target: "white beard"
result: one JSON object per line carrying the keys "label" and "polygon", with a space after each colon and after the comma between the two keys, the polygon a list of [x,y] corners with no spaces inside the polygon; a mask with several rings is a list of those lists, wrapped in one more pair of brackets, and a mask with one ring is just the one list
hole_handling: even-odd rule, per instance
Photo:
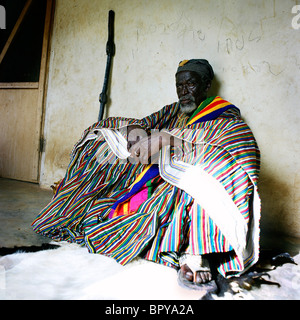
{"label": "white beard", "polygon": [[197,107],[197,105],[193,102],[190,103],[185,105],[180,104],[180,108],[182,112],[188,114],[194,111]]}

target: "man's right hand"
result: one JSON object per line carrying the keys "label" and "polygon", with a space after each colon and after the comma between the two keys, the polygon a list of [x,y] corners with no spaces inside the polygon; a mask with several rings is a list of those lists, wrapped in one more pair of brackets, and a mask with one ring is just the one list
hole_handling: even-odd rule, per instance
{"label": "man's right hand", "polygon": [[145,138],[149,135],[147,133],[141,126],[137,125],[131,125],[127,127],[127,150],[129,151],[132,147],[134,145],[138,142],[144,138]]}

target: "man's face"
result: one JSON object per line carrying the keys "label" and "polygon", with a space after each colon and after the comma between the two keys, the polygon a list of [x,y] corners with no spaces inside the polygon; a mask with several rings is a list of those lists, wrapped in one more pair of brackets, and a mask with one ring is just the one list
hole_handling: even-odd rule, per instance
{"label": "man's face", "polygon": [[201,80],[200,76],[193,72],[187,71],[181,71],[176,76],[176,82],[177,94],[179,99],[181,111],[185,113],[190,113],[195,110],[206,97],[207,91],[202,87],[204,87]]}

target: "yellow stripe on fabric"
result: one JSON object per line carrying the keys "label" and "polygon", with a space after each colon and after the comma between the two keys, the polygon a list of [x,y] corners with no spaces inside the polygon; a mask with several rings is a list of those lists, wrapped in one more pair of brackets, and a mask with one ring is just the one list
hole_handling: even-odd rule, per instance
{"label": "yellow stripe on fabric", "polygon": [[[215,111],[220,109],[226,106],[232,104],[228,102],[224,102],[224,103],[219,104],[216,106],[207,110],[202,113],[202,112],[197,116],[192,119],[188,122],[188,125],[192,124],[196,121],[208,114]],[[217,102],[214,99],[213,103]]]}
{"label": "yellow stripe on fabric", "polygon": [[128,215],[129,213],[129,205],[128,201],[124,203],[123,208],[124,215]]}
{"label": "yellow stripe on fabric", "polygon": [[147,165],[147,166],[138,176],[135,180],[133,184],[130,186],[130,191],[133,187],[133,186],[139,182],[147,172],[152,165],[150,164],[151,165]]}

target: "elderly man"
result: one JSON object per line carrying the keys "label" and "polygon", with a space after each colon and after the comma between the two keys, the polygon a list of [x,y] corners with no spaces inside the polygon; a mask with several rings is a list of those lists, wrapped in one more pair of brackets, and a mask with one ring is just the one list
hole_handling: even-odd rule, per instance
{"label": "elderly man", "polygon": [[52,200],[33,222],[33,230],[55,240],[65,240],[86,246],[90,252],[107,255],[124,265],[138,256],[179,270],[179,280],[190,287],[196,288],[210,281],[215,270],[225,277],[241,274],[257,261],[259,253],[259,235],[260,201],[257,189],[260,160],[259,150],[250,129],[241,119],[239,109],[219,96],[206,98],[214,76],[212,66],[204,58],[181,61],[176,73],[176,85],[179,101],[170,105],[140,120],[120,117],[109,118],[95,124],[87,129],[73,150],[69,167]]}

